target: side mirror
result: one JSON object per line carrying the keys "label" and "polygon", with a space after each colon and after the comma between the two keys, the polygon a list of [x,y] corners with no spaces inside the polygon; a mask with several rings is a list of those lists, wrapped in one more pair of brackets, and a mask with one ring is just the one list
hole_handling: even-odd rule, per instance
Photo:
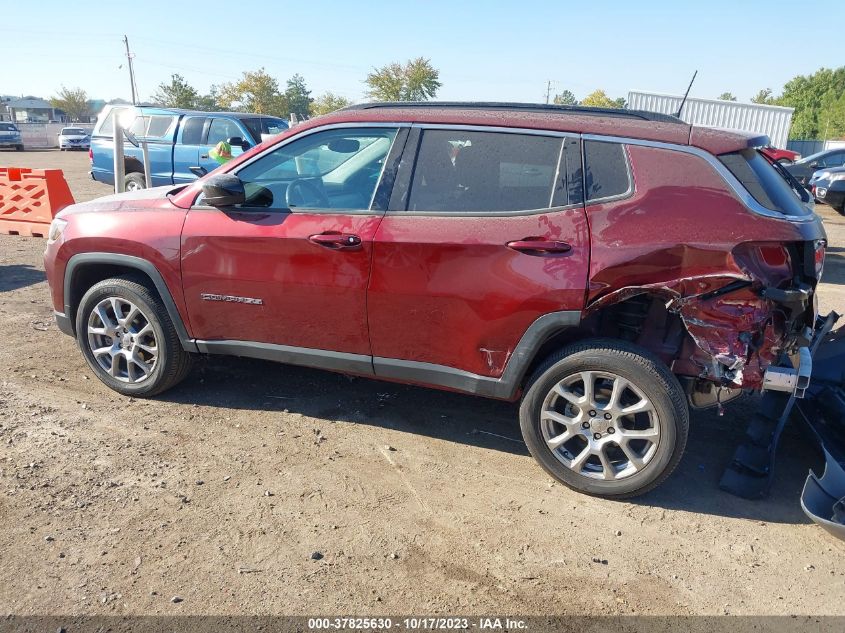
{"label": "side mirror", "polygon": [[211,177],[203,183],[202,189],[205,203],[215,207],[226,207],[243,204],[246,198],[245,191],[242,181],[238,177],[231,174],[220,174]]}
{"label": "side mirror", "polygon": [[244,151],[246,151],[252,146],[246,141],[240,137],[231,137],[227,139],[227,142],[231,147],[238,146]]}

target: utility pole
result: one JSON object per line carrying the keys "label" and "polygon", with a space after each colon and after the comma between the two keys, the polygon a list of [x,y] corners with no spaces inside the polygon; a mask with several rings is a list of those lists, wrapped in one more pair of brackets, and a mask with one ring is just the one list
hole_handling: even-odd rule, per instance
{"label": "utility pole", "polygon": [[548,80],[547,83],[547,87],[545,101],[546,104],[549,104],[550,100],[550,96],[551,90],[552,80]]}
{"label": "utility pole", "polygon": [[134,74],[133,64],[132,60],[134,56],[130,51],[127,37],[128,36],[124,35],[124,41],[126,49],[126,55],[128,63],[128,67],[130,76],[132,102],[133,106],[137,104],[136,91],[136,86]]}

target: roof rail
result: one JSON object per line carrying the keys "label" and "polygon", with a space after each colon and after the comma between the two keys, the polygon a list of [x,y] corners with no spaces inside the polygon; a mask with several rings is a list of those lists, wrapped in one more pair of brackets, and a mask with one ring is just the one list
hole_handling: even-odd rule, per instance
{"label": "roof rail", "polygon": [[688,125],[680,119],[671,115],[640,110],[547,104],[520,103],[510,102],[459,102],[447,101],[403,102],[377,102],[356,104],[342,109],[347,110],[392,109],[451,109],[512,111],[542,113],[616,117],[638,119],[648,121]]}

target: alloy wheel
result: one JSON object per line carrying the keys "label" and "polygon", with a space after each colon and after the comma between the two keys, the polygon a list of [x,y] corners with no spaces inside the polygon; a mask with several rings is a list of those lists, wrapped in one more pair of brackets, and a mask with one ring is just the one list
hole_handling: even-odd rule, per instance
{"label": "alloy wheel", "polygon": [[87,340],[89,348],[98,366],[107,374],[119,381],[132,384],[139,383],[149,378],[155,368],[158,359],[159,351],[155,333],[149,320],[137,305],[121,297],[108,297],[98,302],[88,317]]}
{"label": "alloy wheel", "polygon": [[568,376],[553,386],[545,398],[541,409],[540,429],[546,445],[558,461],[579,475],[599,480],[619,480],[630,476],[644,469],[655,456],[660,438],[660,426],[655,406],[636,385],[619,375],[604,371],[583,371]]}

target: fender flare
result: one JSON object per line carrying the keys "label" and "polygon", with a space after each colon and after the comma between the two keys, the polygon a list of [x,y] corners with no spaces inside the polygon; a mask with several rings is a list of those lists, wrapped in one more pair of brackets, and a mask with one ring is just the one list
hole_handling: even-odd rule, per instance
{"label": "fender flare", "polygon": [[64,306],[65,314],[69,320],[72,312],[69,300],[72,293],[74,279],[79,269],[88,265],[99,264],[117,265],[138,270],[149,277],[162,300],[179,337],[183,349],[190,352],[198,352],[195,341],[190,337],[170,291],[161,274],[152,262],[138,257],[122,254],[102,252],[91,252],[73,255],[69,260],[65,269],[63,289],[64,289]]}

